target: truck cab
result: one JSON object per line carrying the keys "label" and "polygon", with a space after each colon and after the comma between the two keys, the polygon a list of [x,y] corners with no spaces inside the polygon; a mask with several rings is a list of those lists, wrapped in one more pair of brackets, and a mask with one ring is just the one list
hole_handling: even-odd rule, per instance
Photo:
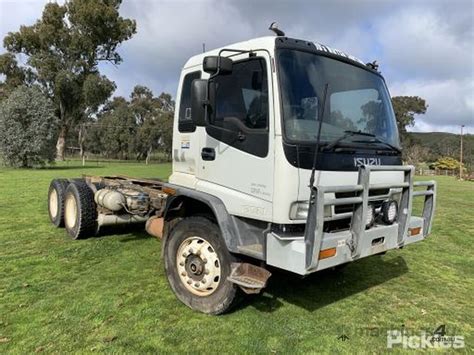
{"label": "truck cab", "polygon": [[[376,65],[364,62],[343,52],[318,43],[278,36],[253,39],[192,57],[184,66],[180,79],[174,125],[173,154],[173,170],[170,183],[219,198],[232,225],[238,225],[239,236],[228,242],[232,251],[261,259],[267,263],[302,275],[353,260],[357,256],[374,254],[418,240],[403,237],[413,228],[424,226],[418,237],[422,238],[429,232],[434,206],[430,199],[426,219],[410,216],[413,190],[413,169],[402,165],[398,132],[389,94],[384,80]],[[321,199],[321,219],[316,249],[309,239],[307,224],[310,207],[318,193]],[[359,234],[370,234],[364,250],[354,251],[354,211],[359,219]],[[314,253],[336,247],[335,255],[314,263]],[[219,71],[207,63],[224,57],[231,68]],[[207,96],[199,96],[197,84],[206,84]],[[206,109],[193,108],[193,100]],[[313,186],[309,186],[312,172],[314,176]],[[434,192],[434,183],[427,187]],[[395,219],[406,221],[402,226]],[[392,217],[385,216],[389,208]]]}

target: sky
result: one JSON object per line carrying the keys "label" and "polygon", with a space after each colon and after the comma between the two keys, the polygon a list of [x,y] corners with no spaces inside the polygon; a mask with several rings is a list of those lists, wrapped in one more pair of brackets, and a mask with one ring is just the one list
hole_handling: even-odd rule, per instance
{"label": "sky", "polygon": [[[443,131],[459,133],[461,125],[465,125],[465,132],[474,133],[474,2],[469,0],[272,0],[124,0],[120,11],[122,16],[137,20],[137,32],[132,39],[122,44],[119,50],[124,62],[118,67],[108,64],[101,65],[101,72],[117,83],[116,95],[128,97],[135,84],[147,85],[157,95],[164,91],[175,97],[181,67],[190,56],[201,52],[204,42],[207,50],[255,37],[272,35],[267,26],[275,20],[288,36],[322,43],[356,56],[366,62],[377,60],[392,96],[405,95],[415,95],[424,98],[428,104],[427,114],[416,116],[416,125],[410,130],[420,132]],[[0,0],[0,38],[4,37],[9,31],[17,31],[22,24],[33,24],[40,16],[45,3],[52,0]]]}

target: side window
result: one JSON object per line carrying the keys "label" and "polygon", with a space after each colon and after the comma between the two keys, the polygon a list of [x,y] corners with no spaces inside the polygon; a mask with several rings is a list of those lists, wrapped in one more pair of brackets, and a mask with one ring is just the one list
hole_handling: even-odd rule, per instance
{"label": "side window", "polygon": [[186,75],[183,80],[181,95],[180,99],[179,114],[178,128],[179,132],[193,132],[197,129],[191,118],[191,85],[194,79],[201,79],[201,72],[193,72]]}
{"label": "side window", "polygon": [[251,58],[251,59],[234,63],[231,74],[216,76],[215,81],[216,91],[212,118],[207,130],[208,134],[217,139],[236,148],[261,157],[267,156],[268,150],[268,131],[269,111],[268,83],[265,60],[258,58]]}

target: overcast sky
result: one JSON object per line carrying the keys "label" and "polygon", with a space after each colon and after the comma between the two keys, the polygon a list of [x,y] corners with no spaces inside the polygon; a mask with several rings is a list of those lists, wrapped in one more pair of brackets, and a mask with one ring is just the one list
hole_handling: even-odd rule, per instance
{"label": "overcast sky", "polygon": [[[202,51],[202,42],[210,49],[254,37],[269,35],[268,26],[273,21],[277,21],[287,36],[320,42],[354,55],[367,62],[377,59],[392,95],[417,95],[427,100],[429,107],[427,113],[416,118],[415,131],[449,131],[458,133],[463,123],[469,133],[474,133],[474,14],[473,0],[396,0],[392,1],[372,0],[313,0],[307,1],[285,0],[260,1],[256,0],[237,0],[233,1],[217,0],[202,1],[180,0],[124,0],[121,9],[122,16],[137,20],[138,33],[118,49],[125,61],[119,66],[101,65],[102,72],[117,83],[116,94],[128,97],[135,83],[149,86],[156,95],[165,90],[175,96],[180,69],[188,57]],[[41,15],[42,9],[47,0],[0,0],[0,38],[10,31],[17,31],[21,24],[32,24]]]}

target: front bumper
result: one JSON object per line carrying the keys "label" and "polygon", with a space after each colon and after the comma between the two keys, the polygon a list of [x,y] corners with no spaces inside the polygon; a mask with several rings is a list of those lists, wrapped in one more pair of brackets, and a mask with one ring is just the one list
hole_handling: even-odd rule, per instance
{"label": "front bumper", "polygon": [[[323,186],[313,187],[305,232],[304,236],[281,236],[275,233],[270,233],[267,238],[267,264],[303,275],[376,254],[392,249],[399,248],[412,243],[423,240],[430,232],[435,209],[436,185],[434,181],[413,182],[414,167],[410,166],[363,166],[359,168],[358,185],[340,186]],[[379,224],[369,229],[365,227],[365,218],[370,199],[369,194],[370,189],[400,189],[399,214],[396,222],[391,225]],[[348,205],[354,204],[350,229],[333,233],[324,233],[323,229],[325,220],[324,213],[324,206]],[[404,181],[398,184],[370,184],[370,173],[376,171],[403,172]],[[412,216],[412,207],[413,197],[424,196],[424,202],[422,216]],[[339,192],[353,192],[355,197],[337,198],[327,198],[326,195]],[[336,248],[335,255],[324,259],[320,258],[320,251],[331,248]]]}

